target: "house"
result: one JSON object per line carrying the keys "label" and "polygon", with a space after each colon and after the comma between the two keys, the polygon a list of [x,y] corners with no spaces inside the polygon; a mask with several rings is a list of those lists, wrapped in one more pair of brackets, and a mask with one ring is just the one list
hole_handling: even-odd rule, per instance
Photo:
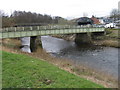
{"label": "house", "polygon": [[94,16],[92,16],[91,19],[93,20],[93,24],[100,24],[101,23],[99,19]]}
{"label": "house", "polygon": [[78,25],[82,25],[93,24],[93,20],[91,18],[85,17],[80,17],[82,18],[78,18],[76,21]]}
{"label": "house", "polygon": [[104,17],[103,20],[105,24],[113,23],[114,20],[108,17]]}

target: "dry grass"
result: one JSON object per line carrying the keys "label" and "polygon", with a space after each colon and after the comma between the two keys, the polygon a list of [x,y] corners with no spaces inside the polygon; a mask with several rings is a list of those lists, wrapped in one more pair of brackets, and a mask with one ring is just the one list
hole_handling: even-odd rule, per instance
{"label": "dry grass", "polygon": [[[99,72],[95,70],[89,68],[89,67],[81,65],[77,65],[75,64],[70,60],[57,58],[53,57],[48,53],[46,53],[43,49],[39,48],[38,48],[36,52],[32,53],[25,53],[20,51],[19,48],[20,44],[20,40],[14,39],[5,39],[1,42],[3,42],[3,44],[4,45],[0,46],[2,50],[9,52],[16,53],[21,53],[31,56],[35,58],[38,58],[48,61],[48,62],[53,64],[59,67],[60,68],[65,70],[71,73],[73,73],[81,77],[86,78],[89,80],[90,80],[98,84],[100,84],[104,86],[105,87],[114,88],[118,87],[117,84],[118,84],[117,80],[116,80],[111,76],[104,73]],[[14,43],[15,45],[12,44]]]}
{"label": "dry grass", "polygon": [[94,44],[104,46],[110,47],[114,47],[119,48],[120,46],[119,41],[117,40],[98,40],[94,41]]}
{"label": "dry grass", "polygon": [[108,40],[104,40],[103,43],[104,46],[108,46],[115,47],[120,47],[118,41]]}

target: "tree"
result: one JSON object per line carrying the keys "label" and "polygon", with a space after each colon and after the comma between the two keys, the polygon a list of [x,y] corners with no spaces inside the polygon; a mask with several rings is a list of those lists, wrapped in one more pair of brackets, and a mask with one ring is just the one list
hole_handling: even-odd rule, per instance
{"label": "tree", "polygon": [[4,14],[4,13],[1,9],[0,12],[0,29],[2,26],[2,17]]}
{"label": "tree", "polygon": [[45,14],[45,15],[35,13],[22,11],[14,11],[14,13],[12,15],[15,19],[16,24],[20,24],[29,23],[52,23],[52,17],[48,15]]}
{"label": "tree", "polygon": [[0,10],[0,27],[8,27],[13,26],[14,22],[13,18],[8,16],[8,15],[3,12],[5,11]]}

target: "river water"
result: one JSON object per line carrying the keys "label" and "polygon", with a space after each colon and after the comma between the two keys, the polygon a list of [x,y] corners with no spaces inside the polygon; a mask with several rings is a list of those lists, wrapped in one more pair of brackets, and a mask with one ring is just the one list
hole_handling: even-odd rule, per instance
{"label": "river water", "polygon": [[66,58],[71,60],[75,63],[79,65],[80,64],[86,65],[88,67],[92,68],[101,72],[104,72],[113,76],[116,78],[118,77],[118,50],[120,50],[120,49],[111,47],[92,46],[78,46],[72,41],[68,41],[61,39],[49,36],[41,36],[41,38],[43,49],[44,49],[48,52],[52,54],[50,55],[60,58]]}

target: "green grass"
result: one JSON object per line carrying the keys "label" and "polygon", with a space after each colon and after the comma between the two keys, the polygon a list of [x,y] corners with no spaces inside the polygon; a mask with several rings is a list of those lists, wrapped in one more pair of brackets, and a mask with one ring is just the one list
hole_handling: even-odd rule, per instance
{"label": "green grass", "polygon": [[33,58],[29,56],[21,54],[16,54],[5,52],[3,50],[2,63],[2,84],[3,88],[103,88],[103,86],[99,85],[85,79],[79,77],[66,71],[59,69],[58,67],[48,63],[48,62]]}
{"label": "green grass", "polygon": [[120,38],[119,33],[120,29],[105,29],[106,31],[107,36],[110,38],[116,38],[116,39]]}

